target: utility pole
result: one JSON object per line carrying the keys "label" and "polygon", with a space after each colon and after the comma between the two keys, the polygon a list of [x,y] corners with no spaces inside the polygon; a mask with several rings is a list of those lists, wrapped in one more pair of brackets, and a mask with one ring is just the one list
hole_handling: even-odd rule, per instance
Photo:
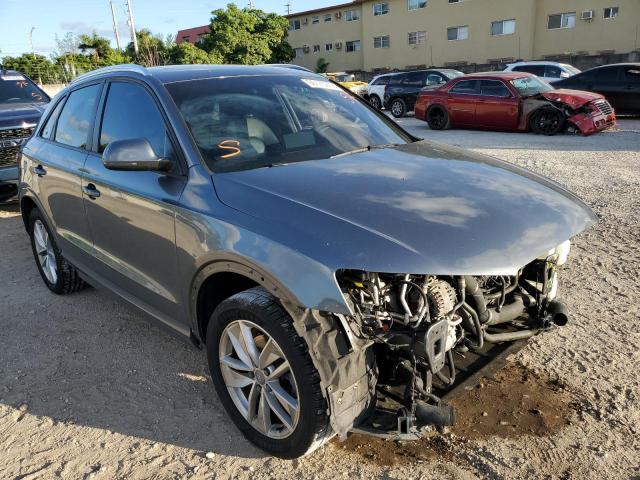
{"label": "utility pole", "polygon": [[34,59],[36,58],[35,49],[34,50],[33,39],[33,33],[36,28],[37,27],[31,27],[31,29],[29,33],[29,37],[32,53]]}
{"label": "utility pole", "polygon": [[114,5],[112,0],[109,1],[112,15],[113,27],[116,40],[117,49],[121,51],[121,46],[118,27],[116,18],[116,14]]}
{"label": "utility pole", "polygon": [[254,7],[253,4],[253,0],[249,0],[248,3],[248,7],[251,11]]}
{"label": "utility pole", "polygon": [[291,14],[291,3],[289,0],[286,5],[285,3],[285,6],[287,10],[287,15]]}
{"label": "utility pole", "polygon": [[128,23],[130,28],[132,41],[133,42],[134,50],[137,56],[139,50],[138,45],[136,34],[134,21],[131,6],[131,0],[126,0],[126,4],[128,12]]}

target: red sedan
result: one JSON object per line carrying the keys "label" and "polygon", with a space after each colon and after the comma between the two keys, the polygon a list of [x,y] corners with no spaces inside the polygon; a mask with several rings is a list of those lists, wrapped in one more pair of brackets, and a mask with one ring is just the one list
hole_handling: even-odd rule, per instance
{"label": "red sedan", "polygon": [[453,127],[476,128],[509,131],[533,131],[540,134],[553,135],[566,130],[590,135],[615,125],[616,117],[611,106],[601,94],[574,90],[556,89],[534,75],[521,72],[498,72],[472,74],[454,79],[438,88],[421,91],[415,106],[415,117],[427,121],[431,129],[440,130]]}

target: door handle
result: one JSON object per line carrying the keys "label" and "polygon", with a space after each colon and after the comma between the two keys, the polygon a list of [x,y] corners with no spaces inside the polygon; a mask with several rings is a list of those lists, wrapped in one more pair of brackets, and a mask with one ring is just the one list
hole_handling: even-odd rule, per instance
{"label": "door handle", "polygon": [[94,184],[90,183],[89,184],[84,187],[83,186],[83,191],[86,195],[92,199],[96,199],[97,198],[101,195],[100,191],[96,188]]}
{"label": "door handle", "polygon": [[32,173],[33,173],[41,177],[45,176],[47,173],[46,169],[41,165],[37,165],[39,166],[33,167],[31,169]]}

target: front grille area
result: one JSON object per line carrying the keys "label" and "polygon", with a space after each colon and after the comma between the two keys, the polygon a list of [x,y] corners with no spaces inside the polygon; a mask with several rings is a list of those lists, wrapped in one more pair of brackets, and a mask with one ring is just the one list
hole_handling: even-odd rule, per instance
{"label": "front grille area", "polygon": [[[20,146],[0,147],[0,168],[15,166],[18,162],[18,157],[20,150]],[[34,130],[33,126],[26,128],[18,128],[0,129],[0,142],[7,140],[27,138],[31,136]]]}
{"label": "front grille area", "polygon": [[28,128],[14,128],[4,129],[0,130],[0,140],[20,138],[29,137],[32,135],[34,129],[32,126]]}
{"label": "front grille area", "polygon": [[609,115],[613,113],[613,109],[609,103],[605,100],[597,100],[593,102],[595,103],[594,104],[601,113],[605,115]]}
{"label": "front grille area", "polygon": [[0,168],[6,167],[13,166],[17,165],[18,161],[18,155],[20,151],[20,147],[11,147],[7,148],[0,148]]}

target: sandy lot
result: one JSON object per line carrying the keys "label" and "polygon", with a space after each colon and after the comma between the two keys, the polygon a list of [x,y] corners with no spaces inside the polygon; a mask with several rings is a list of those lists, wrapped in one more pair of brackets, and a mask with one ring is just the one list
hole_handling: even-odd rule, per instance
{"label": "sandy lot", "polygon": [[355,435],[343,444],[333,442],[303,460],[284,461],[268,457],[245,441],[226,416],[209,380],[204,354],[145,321],[140,315],[104,292],[89,290],[65,298],[50,294],[39,278],[16,205],[0,206],[0,478],[318,478],[352,477],[389,479],[420,478],[640,478],[640,174],[640,121],[622,121],[619,130],[586,138],[570,136],[538,137],[533,135],[459,131],[432,132],[414,118],[400,121],[416,135],[473,149],[533,169],[567,186],[590,204],[602,221],[576,238],[562,281],[562,293],[573,314],[567,327],[533,338],[496,376],[456,399],[461,423],[451,431],[413,444],[386,443]]}

